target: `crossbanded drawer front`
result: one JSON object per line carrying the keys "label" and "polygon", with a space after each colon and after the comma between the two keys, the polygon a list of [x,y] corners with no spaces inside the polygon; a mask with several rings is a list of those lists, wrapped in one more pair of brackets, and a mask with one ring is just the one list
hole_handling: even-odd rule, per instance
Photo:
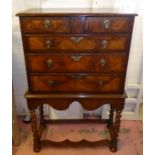
{"label": "crossbanded drawer front", "polygon": [[29,55],[27,56],[28,60],[28,67],[30,72],[36,72],[41,73],[46,72],[50,73],[55,72],[59,73],[59,72],[63,73],[68,72],[83,72],[87,73],[91,72],[102,73],[122,73],[125,71],[126,67],[126,55],[124,54],[106,54],[94,55],[86,54],[88,55],[83,55],[77,54],[79,55],[68,54],[64,54],[60,55],[58,54],[52,55],[46,54],[38,55]]}
{"label": "crossbanded drawer front", "polygon": [[22,19],[21,22],[23,29],[24,32],[29,33],[51,33],[49,32],[54,33],[68,33],[70,28],[69,24],[70,22],[69,23],[69,18],[67,17],[26,17]]}
{"label": "crossbanded drawer front", "polygon": [[33,75],[29,76],[31,88],[32,93],[57,93],[83,93],[123,93],[123,85],[122,80],[123,82],[123,76],[107,75],[67,75],[69,74],[65,75],[66,74],[62,75],[37,75]]}
{"label": "crossbanded drawer front", "polygon": [[90,33],[94,33],[111,32],[130,32],[131,30],[131,18],[129,17],[86,17],[85,20],[85,31]]}
{"label": "crossbanded drawer front", "polygon": [[52,52],[54,50],[72,50],[82,52],[94,50],[101,50],[99,51],[111,50],[115,51],[120,50],[126,50],[127,48],[128,35],[124,34],[120,34],[122,35],[111,35],[93,36],[75,36],[69,35],[71,36],[66,35],[60,36],[27,36],[27,41],[29,50],[32,52],[44,51],[48,51]]}

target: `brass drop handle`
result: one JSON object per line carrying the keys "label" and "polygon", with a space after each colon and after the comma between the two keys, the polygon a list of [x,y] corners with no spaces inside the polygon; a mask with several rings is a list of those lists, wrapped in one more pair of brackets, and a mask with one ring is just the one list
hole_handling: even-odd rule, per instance
{"label": "brass drop handle", "polygon": [[51,48],[52,43],[51,40],[47,40],[45,41],[46,45],[46,48]]}
{"label": "brass drop handle", "polygon": [[106,29],[108,29],[111,23],[112,22],[108,19],[105,19],[102,23],[103,27]]}
{"label": "brass drop handle", "polygon": [[53,61],[54,60],[49,59],[47,60],[46,61],[47,67],[50,68],[52,67]]}
{"label": "brass drop handle", "polygon": [[54,82],[53,80],[49,80],[47,83],[47,84],[49,87],[53,86]]}
{"label": "brass drop handle", "polygon": [[79,80],[83,77],[80,75],[72,75],[71,77],[75,80]]}
{"label": "brass drop handle", "polygon": [[70,38],[73,42],[77,44],[81,42],[80,41],[84,39],[84,37],[70,37]]}
{"label": "brass drop handle", "polygon": [[83,57],[81,56],[71,56],[71,57],[74,61],[78,61]]}
{"label": "brass drop handle", "polygon": [[103,49],[107,48],[108,44],[108,41],[106,40],[102,40],[101,45]]}
{"label": "brass drop handle", "polygon": [[44,26],[46,29],[49,28],[49,27],[51,23],[49,19],[45,19],[47,20],[44,20]]}
{"label": "brass drop handle", "polygon": [[100,87],[103,86],[104,82],[105,81],[101,80],[100,79],[99,84]]}
{"label": "brass drop handle", "polygon": [[100,62],[100,64],[103,68],[105,66],[106,62],[106,60],[105,59],[101,59]]}

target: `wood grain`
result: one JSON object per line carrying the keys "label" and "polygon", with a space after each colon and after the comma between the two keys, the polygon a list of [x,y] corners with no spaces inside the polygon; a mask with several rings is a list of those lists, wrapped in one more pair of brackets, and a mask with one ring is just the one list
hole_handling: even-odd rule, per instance
{"label": "wood grain", "polygon": [[[31,18],[27,17],[23,19],[22,18],[23,31],[29,33],[39,33],[37,32],[46,33],[54,32],[57,33],[64,33],[69,32],[69,18],[65,17],[51,17],[53,18],[49,17],[41,18],[42,17],[37,17]],[[46,21],[50,22],[49,23],[48,22],[46,27],[46,25]]]}
{"label": "wood grain", "polygon": [[76,54],[61,54],[63,55],[55,54],[56,55],[48,54],[41,54],[39,55],[28,55],[28,61],[29,71],[33,73],[66,73],[64,72],[73,73],[99,73],[121,73],[125,72],[126,56],[125,54],[104,54],[94,55],[86,54],[88,55]]}
{"label": "wood grain", "polygon": [[30,76],[30,79],[32,88],[32,92],[35,93],[43,92],[50,93],[54,93],[58,92],[63,93],[70,93],[70,92],[74,93],[78,93],[82,92],[87,93],[121,93],[123,92],[122,85],[122,81],[123,77],[122,76],[118,76],[98,75],[73,75],[75,74],[69,75],[65,75],[65,74],[60,76],[56,75],[50,75],[34,76],[36,75]]}
{"label": "wood grain", "polygon": [[[130,17],[86,17],[85,20],[85,28],[86,32],[93,33],[111,32],[126,32],[131,31],[130,26],[131,26],[130,23]],[[104,27],[104,21],[105,21],[108,20],[109,22],[108,28]]]}
{"label": "wood grain", "polygon": [[[127,41],[128,39],[126,34],[124,34],[119,35],[112,35],[94,36],[88,36],[82,35],[79,37],[83,38],[77,43],[72,40],[73,37],[77,38],[78,40],[79,36],[74,35],[66,36],[68,35],[56,36],[31,36],[27,37],[28,46],[29,50],[31,50],[34,52],[43,51],[54,50],[73,50],[81,52],[85,52],[85,50],[103,50],[101,51],[110,50],[125,50],[126,48]],[[106,40],[107,42],[107,43],[104,48],[102,42]],[[50,46],[48,47],[46,43],[48,41],[50,42]]]}

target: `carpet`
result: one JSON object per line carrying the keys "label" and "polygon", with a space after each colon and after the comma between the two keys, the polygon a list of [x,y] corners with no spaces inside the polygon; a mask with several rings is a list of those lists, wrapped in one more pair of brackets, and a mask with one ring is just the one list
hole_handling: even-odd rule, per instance
{"label": "carpet", "polygon": [[[33,152],[32,144],[32,137],[31,128],[30,124],[26,124],[21,121],[21,119],[19,119],[19,125],[21,137],[21,143],[18,147],[13,146],[13,155],[67,155],[83,155],[87,154],[92,155],[114,155],[112,154],[119,155],[142,155],[143,153],[143,141],[142,143],[143,137],[143,132],[142,130],[143,126],[141,121],[122,121],[121,124],[118,142],[118,151],[115,153],[110,152],[109,148],[103,145],[104,146],[95,146],[91,147],[87,146],[82,147],[76,147],[76,148],[68,146],[69,147],[61,147],[47,146],[42,148],[41,152],[37,153]],[[83,124],[79,125],[75,124],[70,124],[52,125],[48,126],[48,128],[44,131],[43,135],[43,139],[49,139],[55,141],[62,141],[67,138],[73,141],[79,141],[82,139],[86,139],[90,141],[95,141],[110,137],[109,136],[109,134],[107,130],[104,125],[99,124],[87,123],[88,124]]]}

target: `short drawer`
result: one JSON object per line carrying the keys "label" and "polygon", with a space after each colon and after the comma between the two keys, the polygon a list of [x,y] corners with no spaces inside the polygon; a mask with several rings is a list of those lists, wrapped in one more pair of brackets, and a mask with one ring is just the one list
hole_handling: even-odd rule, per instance
{"label": "short drawer", "polygon": [[121,73],[125,71],[126,67],[126,55],[124,54],[106,54],[92,55],[88,54],[84,55],[79,54],[74,55],[70,54],[61,54],[63,55],[55,54],[54,55],[48,54],[42,54],[38,55],[29,55],[27,56],[28,60],[28,67],[30,72],[36,72],[41,73],[45,72],[50,73],[55,72],[59,73],[59,72],[63,73],[68,72],[88,72],[86,73],[92,72],[101,73],[99,72],[106,73]]}
{"label": "short drawer", "polygon": [[84,92],[93,93],[97,92],[98,93],[122,93],[123,91],[123,78],[122,76],[106,75],[77,75],[73,74],[71,75],[67,74],[59,75],[61,74],[57,75],[42,75],[38,76],[33,75],[29,77],[30,79],[31,91],[34,93],[42,92],[51,93],[58,93],[56,92],[63,93],[70,93],[68,92],[76,93],[80,93]]}
{"label": "short drawer", "polygon": [[128,17],[86,17],[85,22],[85,31],[88,32],[96,33],[107,32],[128,32],[132,30],[131,27],[131,19]]}
{"label": "short drawer", "polygon": [[26,17],[22,19],[21,22],[23,29],[24,32],[31,33],[68,33],[69,31],[70,26],[69,25],[69,18],[67,17],[30,17],[32,18],[28,17]]}
{"label": "short drawer", "polygon": [[124,50],[127,48],[127,44],[128,36],[124,34],[120,35],[113,35],[95,36],[66,36],[68,35],[62,36],[51,36],[53,37],[47,36],[31,36],[27,37],[29,51],[30,50],[34,52],[43,51],[50,51],[52,52],[54,50],[71,50],[85,52],[85,51],[98,50],[102,51],[109,50]]}

